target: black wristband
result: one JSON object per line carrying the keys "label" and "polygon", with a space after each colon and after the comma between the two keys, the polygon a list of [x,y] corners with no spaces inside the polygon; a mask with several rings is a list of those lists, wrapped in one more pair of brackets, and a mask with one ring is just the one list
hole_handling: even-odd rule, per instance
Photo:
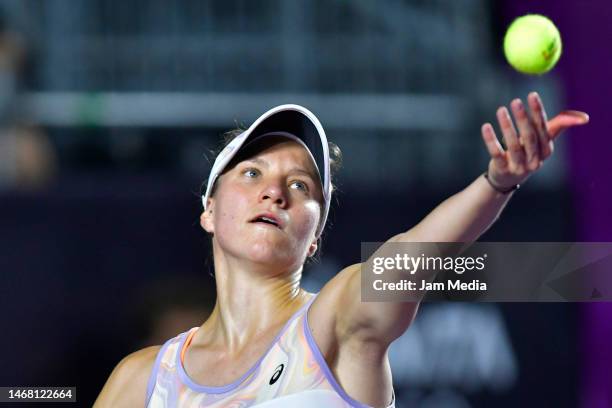
{"label": "black wristband", "polygon": [[485,178],[493,189],[502,194],[507,194],[514,191],[518,190],[520,187],[519,183],[507,189],[503,189],[495,185],[490,179],[487,171],[486,170],[483,174]]}

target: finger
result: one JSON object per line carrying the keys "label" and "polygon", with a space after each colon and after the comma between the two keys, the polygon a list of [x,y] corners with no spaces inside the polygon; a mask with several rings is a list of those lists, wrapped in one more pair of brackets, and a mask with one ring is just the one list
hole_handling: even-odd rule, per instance
{"label": "finger", "polygon": [[536,92],[533,92],[528,95],[528,102],[532,115],[533,122],[536,130],[539,149],[539,159],[544,160],[552,154],[553,150],[553,143],[548,132],[546,112],[540,97]]}
{"label": "finger", "polygon": [[578,111],[573,111],[563,111],[548,122],[548,128],[551,139],[553,140],[564,130],[570,127],[575,126],[587,124],[589,121],[589,115],[584,112]]}
{"label": "finger", "polygon": [[517,134],[508,111],[506,107],[500,107],[497,111],[497,117],[503,136],[509,155],[509,161],[519,166],[525,165],[525,153],[522,146],[520,145]]}
{"label": "finger", "polygon": [[519,132],[521,140],[526,153],[526,164],[530,170],[535,170],[539,165],[539,150],[537,137],[535,128],[521,100],[517,98],[511,102],[511,107]]}
{"label": "finger", "polygon": [[507,166],[507,162],[505,152],[503,148],[499,142],[492,125],[489,123],[485,123],[481,129],[482,136],[485,143],[487,149],[494,163],[502,169]]}

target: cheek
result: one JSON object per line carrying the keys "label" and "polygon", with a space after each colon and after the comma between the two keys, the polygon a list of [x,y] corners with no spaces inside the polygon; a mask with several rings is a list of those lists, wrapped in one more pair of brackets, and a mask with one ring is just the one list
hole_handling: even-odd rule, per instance
{"label": "cheek", "polygon": [[215,228],[216,232],[220,232],[232,230],[236,230],[241,225],[238,221],[244,218],[248,212],[249,204],[247,197],[233,190],[220,192],[216,206],[217,210],[214,216]]}
{"label": "cheek", "polygon": [[306,203],[301,212],[300,217],[303,221],[299,223],[299,229],[300,235],[305,235],[314,234],[319,221],[320,213],[320,205],[315,201]]}

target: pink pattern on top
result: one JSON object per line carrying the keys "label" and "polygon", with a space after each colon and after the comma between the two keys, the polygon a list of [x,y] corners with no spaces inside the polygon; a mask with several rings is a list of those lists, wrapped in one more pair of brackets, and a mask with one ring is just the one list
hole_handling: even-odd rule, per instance
{"label": "pink pattern on top", "polygon": [[[344,392],[333,376],[312,336],[307,319],[307,312],[315,296],[291,317],[277,336],[268,350],[251,369],[233,383],[218,387],[211,387],[198,384],[189,377],[182,366],[180,355],[186,339],[197,327],[168,340],[160,350],[151,375],[147,392],[147,408],[183,408],[210,407],[214,408],[227,407],[235,408],[252,407],[264,402],[305,391],[318,390],[327,390],[329,397],[325,407],[334,408],[370,408],[353,399]],[[393,401],[388,408],[395,408]]]}

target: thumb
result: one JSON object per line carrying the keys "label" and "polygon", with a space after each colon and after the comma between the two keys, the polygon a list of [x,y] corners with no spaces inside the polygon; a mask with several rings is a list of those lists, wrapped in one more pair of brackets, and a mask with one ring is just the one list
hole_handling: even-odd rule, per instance
{"label": "thumb", "polygon": [[561,132],[570,127],[574,126],[587,124],[589,121],[589,117],[587,113],[579,111],[567,110],[569,111],[563,111],[547,122],[547,126],[550,137],[553,141]]}

